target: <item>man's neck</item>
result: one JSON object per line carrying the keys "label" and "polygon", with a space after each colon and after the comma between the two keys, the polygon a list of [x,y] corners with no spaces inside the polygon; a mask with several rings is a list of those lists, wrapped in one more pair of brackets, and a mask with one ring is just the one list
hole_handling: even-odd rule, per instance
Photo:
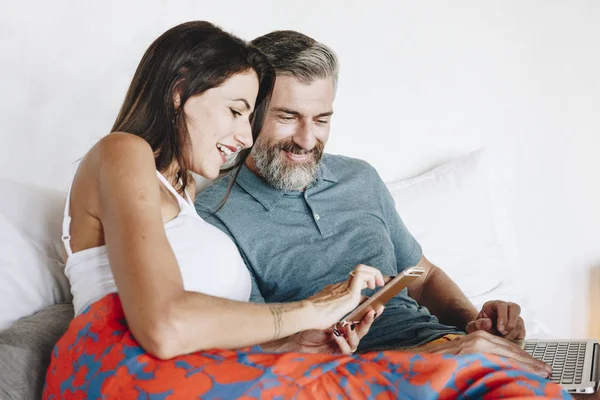
{"label": "man's neck", "polygon": [[253,173],[257,176],[264,180],[259,172],[257,168],[254,160],[252,156],[250,156],[252,155],[248,156],[245,162],[246,167]]}

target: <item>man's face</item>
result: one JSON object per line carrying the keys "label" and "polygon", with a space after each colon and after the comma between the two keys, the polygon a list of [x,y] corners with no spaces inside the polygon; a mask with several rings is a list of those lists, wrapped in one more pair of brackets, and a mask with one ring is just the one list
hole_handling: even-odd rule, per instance
{"label": "man's face", "polygon": [[278,76],[276,81],[269,108],[261,132],[248,161],[248,167],[273,186],[281,190],[302,190],[315,180],[324,147],[329,135],[333,103],[335,93],[333,80],[329,78],[319,79],[307,84],[302,83],[292,76]]}

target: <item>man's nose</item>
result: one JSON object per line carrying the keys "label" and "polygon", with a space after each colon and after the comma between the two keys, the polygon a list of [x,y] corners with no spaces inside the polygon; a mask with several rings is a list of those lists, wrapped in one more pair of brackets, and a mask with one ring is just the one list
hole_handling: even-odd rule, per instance
{"label": "man's nose", "polygon": [[308,122],[303,122],[298,128],[293,137],[293,142],[307,151],[312,150],[315,146],[317,141],[314,132],[312,123]]}

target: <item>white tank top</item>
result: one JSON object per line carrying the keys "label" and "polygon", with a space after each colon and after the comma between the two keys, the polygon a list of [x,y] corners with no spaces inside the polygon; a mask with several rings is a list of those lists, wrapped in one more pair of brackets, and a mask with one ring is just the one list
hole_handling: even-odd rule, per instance
{"label": "white tank top", "polygon": [[[249,273],[234,242],[224,233],[198,216],[190,198],[186,193],[187,200],[183,199],[157,170],[158,178],[176,198],[179,204],[180,212],[175,218],[164,225],[168,240],[176,257],[181,273],[185,290],[241,301],[248,301],[250,297],[251,282]],[[69,209],[71,188],[69,188],[65,208],[62,239],[68,256],[65,268],[65,273],[70,283],[76,317],[90,305],[108,294],[117,292],[108,257],[106,245],[83,250],[73,253],[70,244],[70,221]]]}

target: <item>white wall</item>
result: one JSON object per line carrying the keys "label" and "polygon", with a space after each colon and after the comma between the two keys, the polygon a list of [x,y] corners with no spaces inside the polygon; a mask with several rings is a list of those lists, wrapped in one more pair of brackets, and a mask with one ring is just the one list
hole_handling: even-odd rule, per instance
{"label": "white wall", "polygon": [[126,1],[81,2],[61,0],[31,2],[2,0],[0,7],[0,175],[64,189],[77,161],[97,139],[108,133],[140,57],[152,40],[168,28],[186,20],[207,19],[247,39],[275,29],[298,29],[335,48],[342,62],[341,79],[329,151],[366,159],[376,166],[386,181],[410,176],[483,145],[490,151],[495,195],[507,205],[507,230],[516,239],[521,277],[543,319],[558,335],[580,337],[591,332],[591,289],[600,290],[600,282],[587,279],[600,264],[600,2],[592,0],[566,1],[382,1],[378,2],[348,1]]}

